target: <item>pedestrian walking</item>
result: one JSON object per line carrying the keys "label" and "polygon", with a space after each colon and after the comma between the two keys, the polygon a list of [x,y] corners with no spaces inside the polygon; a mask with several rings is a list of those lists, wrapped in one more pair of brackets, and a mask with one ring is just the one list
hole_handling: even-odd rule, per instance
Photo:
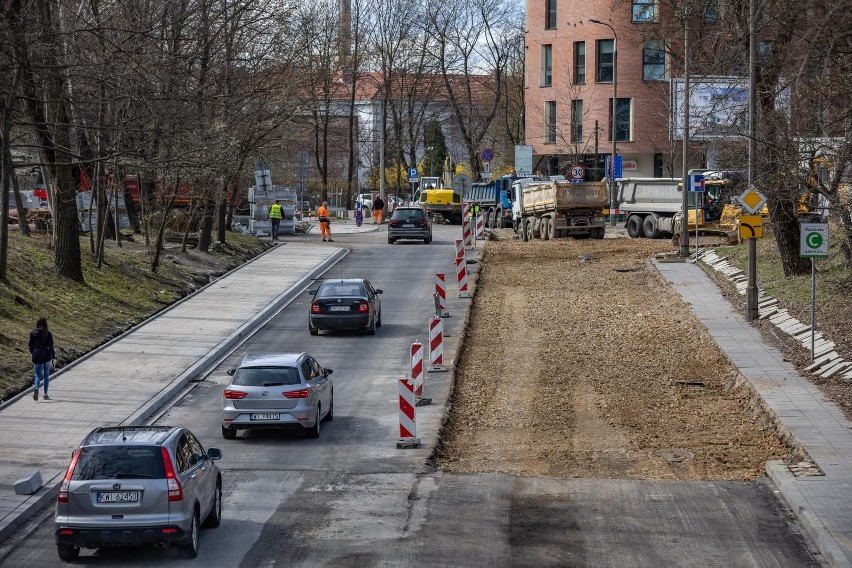
{"label": "pedestrian walking", "polygon": [[373,224],[382,224],[383,220],[383,211],[385,204],[380,195],[377,195],[373,202],[372,206],[373,212]]}
{"label": "pedestrian walking", "polygon": [[50,372],[54,365],[55,361],[55,357],[53,337],[49,330],[46,318],[42,317],[37,320],[36,328],[31,332],[28,345],[34,367],[34,379],[33,398],[37,401],[39,397],[39,389],[43,380],[44,388],[44,399],[49,400],[48,390],[49,386]]}
{"label": "pedestrian walking", "polygon": [[320,225],[320,230],[323,242],[327,241],[330,242],[334,242],[330,230],[330,214],[327,201],[323,201],[322,205],[317,209],[317,215]]}
{"label": "pedestrian walking", "polygon": [[281,219],[282,221],[283,215],[282,208],[280,204],[280,200],[275,200],[269,209],[269,216],[271,223],[272,240],[277,240]]}

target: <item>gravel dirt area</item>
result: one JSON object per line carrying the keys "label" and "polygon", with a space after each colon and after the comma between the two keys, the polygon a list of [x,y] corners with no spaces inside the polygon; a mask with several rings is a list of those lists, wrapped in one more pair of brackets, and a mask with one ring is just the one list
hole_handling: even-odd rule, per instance
{"label": "gravel dirt area", "polygon": [[435,458],[438,468],[455,473],[496,472],[529,476],[660,479],[751,480],[763,476],[766,460],[798,461],[800,457],[782,442],[752,391],[678,295],[665,284],[648,260],[653,253],[672,250],[669,241],[621,239],[517,242],[510,230],[497,230],[484,247],[470,322],[458,361],[452,405]]}

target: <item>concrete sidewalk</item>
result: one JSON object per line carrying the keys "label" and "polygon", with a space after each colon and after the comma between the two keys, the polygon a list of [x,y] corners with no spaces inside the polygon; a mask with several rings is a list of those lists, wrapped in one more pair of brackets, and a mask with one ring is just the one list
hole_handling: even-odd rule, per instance
{"label": "concrete sidewalk", "polygon": [[[321,242],[318,238],[279,245],[210,284],[59,371],[50,380],[50,400],[34,401],[30,390],[0,406],[0,534],[0,540],[7,538],[37,511],[54,499],[61,476],[68,464],[72,450],[92,428],[106,424],[141,424],[193,380],[202,376],[347,253],[345,249]],[[13,483],[37,470],[41,472],[44,486],[32,496],[15,495]]]}
{"label": "concrete sidewalk", "polygon": [[654,263],[661,274],[689,305],[728,358],[753,386],[777,418],[783,434],[788,434],[809,454],[812,461],[824,475],[810,473],[796,476],[781,462],[768,462],[766,470],[784,498],[829,564],[835,567],[852,567],[852,424],[835,404],[826,399],[815,385],[803,378],[792,364],[786,361],[780,351],[765,342],[759,330],[751,325],[722,297],[716,284],[695,264],[687,262],[662,262],[656,259]]}

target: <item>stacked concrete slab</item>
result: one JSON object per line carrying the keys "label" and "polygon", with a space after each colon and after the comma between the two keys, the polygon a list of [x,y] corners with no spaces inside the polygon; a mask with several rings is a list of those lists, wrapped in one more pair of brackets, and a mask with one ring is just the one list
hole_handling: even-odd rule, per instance
{"label": "stacked concrete slab", "polygon": [[[787,310],[780,306],[777,299],[767,295],[759,287],[758,292],[758,319],[767,320],[781,331],[791,336],[810,352],[812,339],[811,326],[798,320],[790,315]],[[836,376],[848,380],[852,380],[852,362],[844,360],[835,350],[835,343],[827,339],[819,332],[814,330],[813,334],[814,362],[804,370],[821,378]],[[740,294],[745,296],[748,279],[745,273],[731,264],[726,257],[722,257],[710,250],[699,250],[698,255],[699,260],[724,275],[733,283]]]}

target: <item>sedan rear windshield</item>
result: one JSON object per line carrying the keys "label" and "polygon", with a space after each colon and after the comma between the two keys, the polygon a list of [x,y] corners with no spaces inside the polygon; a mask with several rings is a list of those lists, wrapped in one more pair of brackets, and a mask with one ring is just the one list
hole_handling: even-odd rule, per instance
{"label": "sedan rear windshield", "polygon": [[91,446],[82,448],[72,475],[73,480],[138,479],[156,479],[165,478],[165,474],[161,446],[147,446],[126,445],[122,446]]}
{"label": "sedan rear windshield", "polygon": [[323,284],[317,293],[317,298],[359,297],[365,295],[364,287],[358,283],[327,283]]}
{"label": "sedan rear windshield", "polygon": [[425,212],[420,209],[398,209],[393,212],[392,219],[399,219],[403,220],[408,219],[421,219],[425,218]]}
{"label": "sedan rear windshield", "polygon": [[301,383],[299,372],[295,367],[247,367],[237,369],[232,380],[232,385],[267,387],[285,385],[296,385]]}

